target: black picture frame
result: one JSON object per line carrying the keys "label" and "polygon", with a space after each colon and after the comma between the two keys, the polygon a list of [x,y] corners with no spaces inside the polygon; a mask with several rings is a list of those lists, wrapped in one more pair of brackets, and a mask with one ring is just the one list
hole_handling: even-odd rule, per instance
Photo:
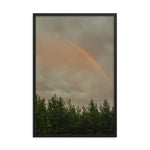
{"label": "black picture frame", "polygon": [[[33,137],[117,137],[117,13],[33,13]],[[115,120],[114,124],[115,128],[115,132],[114,135],[37,135],[35,132],[35,110],[36,92],[36,17],[39,16],[113,16],[114,18],[114,102],[115,116]]]}

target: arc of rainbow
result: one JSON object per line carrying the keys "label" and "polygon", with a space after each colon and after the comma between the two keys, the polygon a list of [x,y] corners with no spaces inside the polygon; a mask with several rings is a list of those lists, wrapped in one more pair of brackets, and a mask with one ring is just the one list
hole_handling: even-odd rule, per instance
{"label": "arc of rainbow", "polygon": [[105,78],[109,83],[112,88],[112,84],[113,85],[111,80],[104,70],[102,68],[89,54],[82,48],[76,44],[71,41],[67,39],[64,39],[69,43],[81,53],[90,61],[99,69]]}

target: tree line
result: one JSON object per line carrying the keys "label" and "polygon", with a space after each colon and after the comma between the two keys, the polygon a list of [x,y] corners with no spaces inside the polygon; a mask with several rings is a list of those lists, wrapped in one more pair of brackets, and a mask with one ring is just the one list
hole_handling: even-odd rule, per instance
{"label": "tree line", "polygon": [[72,106],[70,99],[66,105],[65,102],[61,97],[57,97],[56,94],[47,102],[47,104],[45,99],[40,98],[40,96],[36,96],[35,107],[35,134],[38,135],[99,135],[103,136],[108,135],[114,135],[115,131],[115,112],[114,108],[110,106],[107,100],[104,100],[103,104],[98,107],[97,104],[96,105],[92,99],[87,107],[83,106],[81,109],[78,105],[76,108],[73,104]]}

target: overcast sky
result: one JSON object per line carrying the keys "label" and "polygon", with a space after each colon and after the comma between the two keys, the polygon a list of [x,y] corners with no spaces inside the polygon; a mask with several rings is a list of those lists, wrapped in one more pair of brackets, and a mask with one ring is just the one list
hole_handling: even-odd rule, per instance
{"label": "overcast sky", "polygon": [[110,16],[104,16],[106,17],[98,16],[93,17],[87,16],[68,16],[64,17],[58,16],[37,16],[36,19],[36,93],[42,97],[46,98],[50,98],[55,93],[59,96],[63,97],[66,100],[70,99],[73,104],[81,106],[89,104],[89,101],[92,99],[99,104],[103,102],[104,99],[107,99],[112,106],[114,102],[114,89],[109,83],[101,71],[84,55],[78,50],[70,44],[67,40],[71,41],[86,51],[101,67],[109,77],[113,84],[114,64],[114,18]]}

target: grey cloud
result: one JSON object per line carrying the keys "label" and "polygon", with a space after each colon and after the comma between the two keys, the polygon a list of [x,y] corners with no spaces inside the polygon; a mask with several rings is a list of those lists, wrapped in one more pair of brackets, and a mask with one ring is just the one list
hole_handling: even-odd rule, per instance
{"label": "grey cloud", "polygon": [[[96,61],[102,67],[113,81],[113,52],[114,54],[113,47],[113,17],[37,17],[36,27],[37,31],[37,36],[42,38],[45,37],[49,37],[52,39],[62,40],[66,38],[76,43],[86,50]],[[113,106],[113,89],[109,87],[107,82],[102,75],[96,72],[89,72],[88,70],[84,70],[75,68],[70,68],[67,66],[61,69],[48,68],[46,65],[41,63],[43,58],[39,55],[38,59],[37,68],[37,81],[36,79],[37,85],[37,93],[44,97],[48,97],[55,92],[61,96],[63,96],[67,99],[68,98],[72,98],[73,103],[80,105],[87,104],[91,98],[95,99],[98,103],[102,101],[107,97],[109,101]],[[40,50],[40,51],[44,53],[44,50]],[[47,63],[46,61],[43,63]]]}

